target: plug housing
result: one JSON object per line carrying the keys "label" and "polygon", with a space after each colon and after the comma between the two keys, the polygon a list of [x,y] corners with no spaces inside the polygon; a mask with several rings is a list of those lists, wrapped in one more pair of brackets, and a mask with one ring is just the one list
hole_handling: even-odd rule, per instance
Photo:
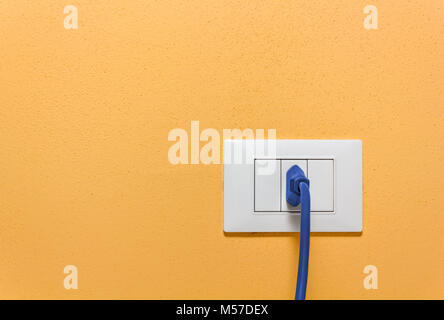
{"label": "plug housing", "polygon": [[286,199],[288,203],[292,206],[297,206],[300,202],[300,193],[299,184],[304,181],[309,187],[309,179],[305,175],[302,169],[298,165],[294,165],[286,172]]}

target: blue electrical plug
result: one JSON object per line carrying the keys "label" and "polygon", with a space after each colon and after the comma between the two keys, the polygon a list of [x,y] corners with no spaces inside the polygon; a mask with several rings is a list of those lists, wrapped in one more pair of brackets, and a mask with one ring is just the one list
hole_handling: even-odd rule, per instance
{"label": "blue electrical plug", "polygon": [[301,195],[300,186],[299,186],[301,182],[305,182],[309,187],[309,179],[305,175],[302,169],[298,165],[294,165],[286,172],[286,200],[290,205],[295,207],[300,204],[301,200]]}

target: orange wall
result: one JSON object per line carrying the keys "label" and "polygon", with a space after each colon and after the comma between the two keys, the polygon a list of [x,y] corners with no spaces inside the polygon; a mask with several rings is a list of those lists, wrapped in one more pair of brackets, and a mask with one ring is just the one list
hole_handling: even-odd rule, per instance
{"label": "orange wall", "polygon": [[[444,7],[442,1],[316,1],[202,0],[172,1],[119,0],[33,1],[1,1],[0,7],[0,298],[292,298],[296,281],[299,235],[223,235],[223,167],[219,165],[172,166],[168,161],[168,131],[174,128],[189,129],[191,120],[199,120],[202,128],[275,128],[279,139],[363,139],[364,222],[362,235],[313,235],[311,246],[308,298],[439,298],[444,299],[443,101],[444,69]],[[363,289],[363,268],[370,263],[379,269],[379,290]],[[379,10],[379,30],[365,31],[363,7],[373,3]],[[75,4],[79,10],[79,30],[64,30],[64,5]],[[79,290],[65,290],[63,268],[72,263],[79,269]]]}

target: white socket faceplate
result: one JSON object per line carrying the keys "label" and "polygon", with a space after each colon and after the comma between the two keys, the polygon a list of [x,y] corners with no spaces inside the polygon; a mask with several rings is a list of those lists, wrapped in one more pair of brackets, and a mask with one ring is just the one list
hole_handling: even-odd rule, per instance
{"label": "white socket faceplate", "polygon": [[362,232],[362,144],[360,140],[224,140],[224,232],[300,232],[300,217],[299,208],[289,206],[285,199],[285,181],[286,170],[295,164],[299,165],[310,180],[311,206],[311,232]]}

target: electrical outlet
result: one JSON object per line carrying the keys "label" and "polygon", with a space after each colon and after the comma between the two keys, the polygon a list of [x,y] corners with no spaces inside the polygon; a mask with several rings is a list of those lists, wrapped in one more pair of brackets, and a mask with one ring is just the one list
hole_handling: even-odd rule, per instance
{"label": "electrical outlet", "polygon": [[[264,147],[270,140],[225,140],[224,145],[224,231],[229,232],[300,232],[300,208],[291,206],[286,202],[286,171],[296,163],[302,169],[310,181],[311,209],[311,232],[357,232],[362,230],[362,144],[360,140],[273,140],[273,150],[264,156]],[[233,152],[242,152],[242,156],[237,155],[236,159],[243,159],[233,163]]]}

